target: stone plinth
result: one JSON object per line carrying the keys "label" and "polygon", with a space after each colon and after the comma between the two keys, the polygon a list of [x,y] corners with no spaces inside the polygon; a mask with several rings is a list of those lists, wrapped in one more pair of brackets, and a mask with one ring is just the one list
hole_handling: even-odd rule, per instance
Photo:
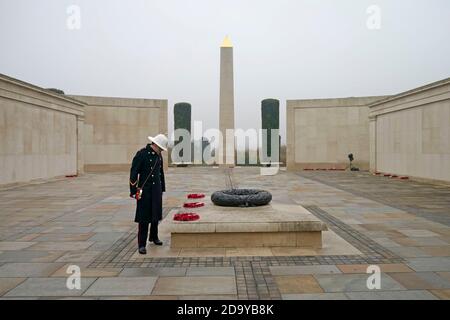
{"label": "stone plinth", "polygon": [[[232,247],[303,247],[322,248],[322,231],[328,230],[326,225],[301,206],[297,205],[288,205],[273,203],[264,207],[235,208],[214,206],[208,198],[206,206],[191,211],[199,214],[201,219],[191,222],[183,222],[173,221],[173,215],[170,219],[169,227],[171,234],[171,248]],[[182,209],[179,211],[188,211]]]}

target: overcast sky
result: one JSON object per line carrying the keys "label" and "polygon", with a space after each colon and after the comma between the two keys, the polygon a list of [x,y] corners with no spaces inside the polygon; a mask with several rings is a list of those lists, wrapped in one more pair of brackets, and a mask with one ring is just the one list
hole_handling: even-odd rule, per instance
{"label": "overcast sky", "polygon": [[[285,99],[302,99],[394,94],[450,76],[450,1],[446,0],[307,0],[276,1],[258,0],[137,0],[124,1],[104,0],[67,1],[62,0],[0,0],[0,72],[38,86],[59,88],[70,94],[169,99],[169,129],[173,126],[173,103],[188,101],[193,105],[193,120],[202,120],[205,128],[218,127],[219,59],[220,45],[225,35],[229,35],[234,46],[235,98],[236,128],[260,128],[260,101],[265,98],[276,98],[280,100],[280,114],[283,142],[285,134]],[[81,28],[72,30],[66,25],[69,15],[66,10],[71,4],[80,7]],[[367,13],[369,5],[377,5],[381,12],[380,29],[368,29],[367,21],[374,11]]]}

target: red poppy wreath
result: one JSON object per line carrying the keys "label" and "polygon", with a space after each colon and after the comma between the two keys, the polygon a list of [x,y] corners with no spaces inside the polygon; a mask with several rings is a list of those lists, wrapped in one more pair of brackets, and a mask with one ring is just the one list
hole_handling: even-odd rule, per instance
{"label": "red poppy wreath", "polygon": [[188,194],[187,198],[190,199],[195,199],[204,198],[205,196],[205,194],[197,193],[190,193],[192,194]]}
{"label": "red poppy wreath", "polygon": [[200,218],[198,214],[194,213],[189,213],[185,212],[183,213],[178,213],[174,215],[173,220],[178,221],[194,221],[199,219]]}
{"label": "red poppy wreath", "polygon": [[203,207],[204,205],[204,203],[202,202],[192,202],[190,203],[184,203],[183,206],[185,208],[194,208]]}

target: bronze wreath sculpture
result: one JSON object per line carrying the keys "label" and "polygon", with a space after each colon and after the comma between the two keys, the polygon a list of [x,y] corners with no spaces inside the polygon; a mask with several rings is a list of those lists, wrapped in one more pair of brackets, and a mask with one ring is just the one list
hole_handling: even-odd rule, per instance
{"label": "bronze wreath sculpture", "polygon": [[272,195],[268,192],[264,190],[254,189],[231,189],[227,190],[223,190],[214,192],[211,196],[212,202],[216,205],[222,206],[239,207],[247,207],[260,206],[268,204],[272,199]]}

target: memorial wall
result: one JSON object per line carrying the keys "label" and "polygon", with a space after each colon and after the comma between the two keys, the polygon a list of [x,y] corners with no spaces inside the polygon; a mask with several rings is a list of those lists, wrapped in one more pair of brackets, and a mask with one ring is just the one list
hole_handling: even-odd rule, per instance
{"label": "memorial wall", "polygon": [[[84,142],[84,167],[87,172],[110,171],[123,171],[129,169],[133,158],[137,151],[142,148],[149,142],[147,137],[162,133],[167,135],[168,131],[167,124],[167,100],[102,97],[86,96],[74,96],[70,97],[85,103]],[[166,167],[168,159],[166,151],[163,156]]]}
{"label": "memorial wall", "polygon": [[385,97],[352,97],[348,98],[298,100],[287,100],[287,127],[286,131],[287,151],[287,166],[288,170],[305,169],[345,169],[349,166],[348,154],[352,153],[355,158],[354,165],[365,171],[369,168],[369,121],[368,117],[369,111],[367,104]]}
{"label": "memorial wall", "polygon": [[82,139],[84,104],[73,99],[0,74],[0,185],[6,185],[27,182],[32,180],[47,179],[60,176],[75,175],[83,170]]}
{"label": "memorial wall", "polygon": [[[167,134],[167,100],[77,96],[65,95],[46,89],[0,74],[0,185],[5,186],[39,180],[78,175],[86,171],[127,171],[136,152],[148,143],[148,135]],[[165,168],[168,164],[167,152],[163,152]]]}
{"label": "memorial wall", "polygon": [[369,107],[371,142],[370,154],[371,170],[422,179],[450,182],[450,78],[443,80],[396,95],[384,100],[373,103]]}

